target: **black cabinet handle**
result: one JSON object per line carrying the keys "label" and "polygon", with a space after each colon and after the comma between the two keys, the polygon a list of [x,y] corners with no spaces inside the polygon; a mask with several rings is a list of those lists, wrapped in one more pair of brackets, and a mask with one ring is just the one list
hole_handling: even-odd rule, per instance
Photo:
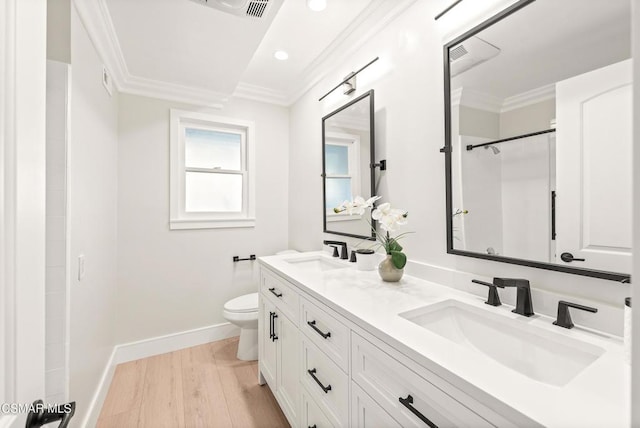
{"label": "black cabinet handle", "polygon": [[315,424],[312,426],[308,426],[308,428],[317,428],[317,425]]}
{"label": "black cabinet handle", "polygon": [[279,298],[282,297],[282,293],[279,293],[275,291],[275,288],[269,288],[268,290],[277,297]]}
{"label": "black cabinet handle", "polygon": [[399,402],[403,405],[408,409],[422,421],[426,424],[431,428],[439,428],[425,416],[415,408],[412,406],[413,402],[413,398],[410,394],[405,398],[399,397]]}
{"label": "black cabinet handle", "polygon": [[571,253],[565,252],[561,254],[561,260],[565,262],[581,261],[585,261],[585,259],[583,258],[574,258],[574,257]]}
{"label": "black cabinet handle", "polygon": [[276,335],[275,328],[275,320],[278,316],[274,311],[272,314],[272,322],[273,328],[272,326],[273,331],[272,338],[271,336],[272,342],[276,342],[274,341],[278,340],[278,336]]}
{"label": "black cabinet handle", "polygon": [[269,331],[270,335],[270,339],[274,338],[273,337],[273,318],[274,312],[271,312],[270,310]]}
{"label": "black cabinet handle", "polygon": [[320,335],[325,339],[332,336],[330,332],[325,333],[321,331],[317,326],[316,328],[316,322],[314,319],[313,321],[309,321],[306,323]]}
{"label": "black cabinet handle", "polygon": [[332,389],[331,385],[324,386],[321,382],[314,374],[318,371],[314,368],[310,370],[307,370],[308,373],[322,389],[325,393],[327,393]]}

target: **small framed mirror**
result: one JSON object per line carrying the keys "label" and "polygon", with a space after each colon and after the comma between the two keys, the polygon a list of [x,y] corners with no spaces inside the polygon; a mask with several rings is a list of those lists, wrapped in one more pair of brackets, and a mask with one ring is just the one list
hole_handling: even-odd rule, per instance
{"label": "small framed mirror", "polygon": [[324,232],[364,239],[375,240],[375,235],[372,229],[373,222],[370,210],[361,215],[344,212],[335,212],[334,208],[339,207],[345,201],[350,201],[360,195],[366,200],[375,194],[375,172],[373,167],[375,156],[374,111],[374,91],[370,90],[322,118],[323,188],[323,206]]}
{"label": "small framed mirror", "polygon": [[445,98],[445,135],[448,253],[605,279],[626,282],[631,271],[632,95],[630,4],[628,0],[586,1],[581,0],[521,0],[444,46]]}

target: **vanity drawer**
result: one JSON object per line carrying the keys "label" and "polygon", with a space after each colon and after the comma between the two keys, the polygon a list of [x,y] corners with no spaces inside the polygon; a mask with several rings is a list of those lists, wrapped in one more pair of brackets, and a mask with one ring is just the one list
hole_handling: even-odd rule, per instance
{"label": "vanity drawer", "polygon": [[334,426],[329,419],[324,414],[320,408],[310,396],[303,389],[302,397],[301,428],[334,428]]}
{"label": "vanity drawer", "polygon": [[386,353],[355,333],[352,333],[352,379],[364,390],[394,419],[403,427],[424,427],[427,419],[439,428],[448,427],[472,427],[477,428],[494,426],[483,418]]}
{"label": "vanity drawer", "polygon": [[299,296],[295,288],[284,280],[262,269],[261,280],[261,293],[271,301],[291,320],[297,325],[298,320]]}
{"label": "vanity drawer", "polygon": [[351,425],[352,428],[402,428],[402,426],[396,421],[365,392],[355,382],[351,382],[351,389],[352,402],[351,417],[352,420]]}
{"label": "vanity drawer", "polygon": [[302,348],[303,356],[302,360],[301,381],[307,391],[335,427],[349,427],[349,377],[337,365],[322,352],[307,337],[302,337]]}
{"label": "vanity drawer", "polygon": [[309,339],[315,344],[337,364],[345,373],[348,372],[349,362],[350,334],[350,330],[340,319],[342,317],[330,309],[321,307],[304,298],[301,298],[301,317],[300,328]]}

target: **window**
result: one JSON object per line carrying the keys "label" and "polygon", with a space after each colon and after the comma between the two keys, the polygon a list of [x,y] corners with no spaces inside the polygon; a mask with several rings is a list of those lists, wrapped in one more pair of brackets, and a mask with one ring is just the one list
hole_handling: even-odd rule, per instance
{"label": "window", "polygon": [[360,140],[356,135],[332,133],[326,136],[325,147],[325,188],[327,221],[357,220],[360,216],[350,216],[344,213],[335,213],[333,209],[341,205],[344,200],[351,200],[356,196],[361,195],[360,163],[360,156],[359,152]]}
{"label": "window", "polygon": [[183,229],[243,227],[253,227],[255,223],[254,170],[254,126],[252,122],[214,116],[206,114],[172,109],[170,121],[170,148],[171,162],[170,185],[170,229]]}

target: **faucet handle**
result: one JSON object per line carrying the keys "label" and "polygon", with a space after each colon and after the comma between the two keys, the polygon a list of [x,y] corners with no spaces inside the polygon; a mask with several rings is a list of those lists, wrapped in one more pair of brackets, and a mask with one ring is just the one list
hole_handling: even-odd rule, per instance
{"label": "faucet handle", "polygon": [[569,307],[578,309],[593,313],[597,313],[598,309],[570,302],[564,301],[558,301],[557,320],[552,324],[565,328],[570,329],[574,327],[569,311]]}
{"label": "faucet handle", "polygon": [[501,302],[497,291],[497,287],[504,288],[503,286],[490,283],[474,279],[473,278],[471,282],[489,287],[489,291],[487,301],[484,303],[493,306],[500,306]]}
{"label": "faucet handle", "polygon": [[337,258],[338,257],[340,256],[338,250],[338,246],[334,245],[331,245],[329,246],[333,248],[333,254],[332,256]]}

